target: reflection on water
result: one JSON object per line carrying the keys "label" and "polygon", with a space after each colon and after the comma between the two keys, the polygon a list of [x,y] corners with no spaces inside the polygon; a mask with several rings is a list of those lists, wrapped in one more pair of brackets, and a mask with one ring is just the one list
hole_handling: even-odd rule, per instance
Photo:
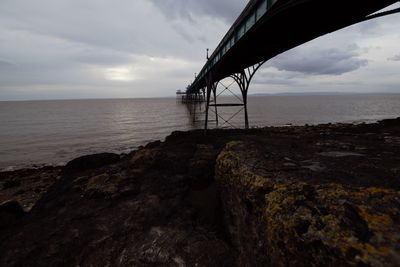
{"label": "reflection on water", "polygon": [[199,128],[204,127],[205,115],[205,103],[201,102],[194,102],[192,103],[182,103],[186,108],[189,121],[189,122],[193,128]]}

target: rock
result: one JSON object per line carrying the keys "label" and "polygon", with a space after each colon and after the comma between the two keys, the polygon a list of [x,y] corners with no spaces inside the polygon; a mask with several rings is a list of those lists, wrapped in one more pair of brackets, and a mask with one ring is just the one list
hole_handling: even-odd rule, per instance
{"label": "rock", "polygon": [[400,116],[399,118],[393,119],[385,119],[378,122],[379,126],[387,128],[390,127],[399,127],[400,125]]}
{"label": "rock", "polygon": [[[67,166],[74,175],[60,175],[60,169],[49,170],[0,173],[0,181],[21,178],[21,187],[3,190],[0,199],[21,198],[16,192],[23,189],[23,207],[35,206],[4,231],[0,231],[0,266],[397,266],[400,261],[400,189],[399,178],[400,146],[394,144],[400,133],[398,126],[362,125],[339,124],[302,127],[283,127],[248,130],[209,130],[206,137],[203,131],[177,132],[166,138],[165,142],[142,147],[120,159],[114,156],[106,160],[95,160],[98,156],[86,157],[76,160]],[[22,214],[15,205],[8,214]],[[356,148],[362,148],[362,156],[354,155]]]}
{"label": "rock", "polygon": [[23,207],[25,212],[28,212],[36,202],[59,177],[60,175],[61,167],[44,167],[39,169],[25,169],[8,172],[0,172],[0,181],[12,181],[12,186],[6,186],[1,189],[3,189],[0,194],[0,203],[10,201],[17,201]]}
{"label": "rock", "polygon": [[109,196],[117,192],[118,190],[118,184],[119,180],[116,176],[112,176],[106,173],[102,173],[104,174],[96,175],[88,179],[86,191],[90,192],[91,195],[104,196]]}
{"label": "rock", "polygon": [[6,181],[3,184],[3,189],[7,189],[15,187],[19,187],[21,184],[21,182],[19,180],[11,179]]}
{"label": "rock", "polygon": [[320,164],[319,162],[305,161],[304,160],[302,167],[303,168],[309,169],[309,170],[317,172],[321,172],[325,170],[325,167]]}
{"label": "rock", "polygon": [[[66,176],[57,181],[37,203],[21,226],[15,230],[18,234],[0,233],[0,266],[76,266],[232,266],[236,260],[234,251],[211,224],[218,223],[212,218],[207,221],[198,218],[204,213],[204,205],[193,205],[199,195],[193,194],[193,204],[188,200],[191,190],[192,180],[188,174],[188,167],[196,151],[196,145],[185,142],[178,145],[173,141],[162,148],[144,148],[133,153],[132,157],[106,168],[94,168],[87,172],[72,177]],[[217,203],[216,189],[203,194],[214,196],[211,205]],[[205,155],[206,151],[197,154]]]}
{"label": "rock", "polygon": [[156,140],[158,141],[154,141],[149,143],[145,146],[145,148],[150,149],[159,147],[162,143],[160,140]]}
{"label": "rock", "polygon": [[[291,170],[287,172],[275,171],[273,162],[258,160],[266,157],[263,153],[272,153],[271,147],[265,152],[258,144],[250,142],[230,142],[219,155],[216,167],[216,177],[221,186],[221,196],[224,213],[224,223],[234,247],[239,248],[238,263],[244,266],[318,266],[330,265],[335,266],[397,266],[400,259],[399,247],[400,241],[400,192],[383,184],[378,187],[369,186],[367,178],[362,185],[354,187],[333,176],[323,183],[319,180],[320,173],[309,173],[304,178],[302,167],[295,171]],[[347,158],[337,158],[335,165],[344,168]],[[280,159],[276,158],[277,165]]]}
{"label": "rock", "polygon": [[323,152],[319,153],[321,156],[337,158],[340,157],[361,157],[365,156],[363,154],[350,152],[344,151],[329,151],[327,152]]}
{"label": "rock", "polygon": [[18,202],[14,201],[10,201],[0,204],[0,219],[1,217],[0,224],[0,230],[3,230],[11,227],[17,224],[25,214],[24,210],[22,208]]}
{"label": "rock", "polygon": [[133,168],[142,169],[142,170],[152,168],[157,162],[161,156],[159,150],[155,149],[148,148],[148,149],[144,148],[140,149],[135,152],[130,160],[130,163]]}
{"label": "rock", "polygon": [[65,174],[69,174],[76,173],[88,170],[102,167],[106,165],[114,164],[120,160],[120,156],[116,154],[112,153],[99,153],[101,154],[96,154],[84,156],[75,159],[67,163],[63,170],[64,175]]}
{"label": "rock", "polygon": [[215,149],[210,145],[197,145],[196,151],[193,157],[190,161],[189,166],[189,175],[191,178],[194,186],[197,187],[207,186],[214,181],[214,171],[215,161],[218,155],[219,150]]}

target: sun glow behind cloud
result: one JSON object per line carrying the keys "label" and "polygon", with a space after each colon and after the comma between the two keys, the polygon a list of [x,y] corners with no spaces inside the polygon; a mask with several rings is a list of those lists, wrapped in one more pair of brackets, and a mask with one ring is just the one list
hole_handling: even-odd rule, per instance
{"label": "sun glow behind cloud", "polygon": [[[201,68],[201,64],[196,64],[190,61],[184,59],[172,57],[158,57],[143,55],[132,55],[132,60],[129,64],[110,66],[105,68],[100,66],[95,69],[101,73],[102,77],[108,81],[123,82],[136,82],[140,80],[170,79],[176,76],[182,76],[187,79],[188,79],[187,70],[190,69],[197,69]],[[177,78],[182,79],[182,77]]]}
{"label": "sun glow behind cloud", "polygon": [[127,67],[118,67],[114,68],[107,68],[105,71],[105,78],[106,80],[115,81],[127,82],[132,81],[137,79],[133,73],[132,69]]}

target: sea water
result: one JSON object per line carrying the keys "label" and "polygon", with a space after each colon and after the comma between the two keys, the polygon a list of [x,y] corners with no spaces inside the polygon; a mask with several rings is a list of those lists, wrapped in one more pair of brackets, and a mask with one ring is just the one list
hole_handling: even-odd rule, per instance
{"label": "sea water", "polygon": [[[204,124],[204,106],[188,106],[181,103],[174,98],[153,98],[149,99],[125,99],[79,100],[29,101],[0,102],[0,169],[6,170],[45,165],[58,165],[63,164],[76,157],[89,154],[104,152],[125,153],[151,141],[162,140],[173,131],[183,131],[202,128]],[[313,124],[342,122],[349,123],[372,122],[382,119],[400,117],[400,95],[327,95],[313,96],[309,95],[271,96],[249,96],[249,119],[251,127]],[[218,108],[219,127],[244,127],[244,115],[240,107],[222,108]],[[235,97],[222,97],[217,99],[221,103],[238,103]],[[210,127],[215,126],[215,109],[210,109]],[[237,113],[232,119],[228,119]]]}

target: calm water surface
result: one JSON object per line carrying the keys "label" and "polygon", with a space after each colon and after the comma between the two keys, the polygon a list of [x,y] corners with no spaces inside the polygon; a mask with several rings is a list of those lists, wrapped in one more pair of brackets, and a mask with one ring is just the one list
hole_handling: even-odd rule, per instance
{"label": "calm water surface", "polygon": [[[107,100],[74,100],[50,101],[0,102],[0,169],[8,169],[28,167],[33,165],[52,164],[63,164],[78,156],[101,152],[115,152],[120,153],[127,152],[150,141],[163,139],[173,131],[178,130],[187,130],[203,127],[202,123],[204,107],[196,109],[197,121],[193,122],[189,114],[189,108],[179,103],[173,98],[161,99],[129,99]],[[249,96],[249,113],[251,126],[285,125],[289,124],[298,125],[334,122],[371,122],[386,118],[400,117],[400,95],[348,95],[344,96]],[[226,119],[241,109],[235,108],[225,108],[219,110],[219,114]],[[243,127],[243,114],[239,113],[231,122],[234,126]],[[218,102],[235,102],[233,98],[223,97]]]}

